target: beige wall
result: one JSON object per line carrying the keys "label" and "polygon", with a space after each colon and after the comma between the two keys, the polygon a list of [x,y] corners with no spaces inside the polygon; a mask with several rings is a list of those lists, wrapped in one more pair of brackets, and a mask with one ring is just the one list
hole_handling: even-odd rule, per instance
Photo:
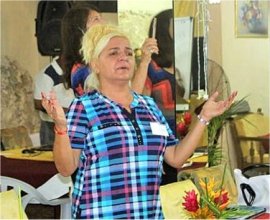
{"label": "beige wall", "polygon": [[221,13],[220,15],[221,9],[219,4],[212,4],[207,8],[209,9],[210,19],[209,24],[208,45],[208,58],[215,61],[219,64],[222,65],[222,59],[221,42],[222,38],[221,33],[221,24],[220,26],[221,20]]}
{"label": "beige wall", "polygon": [[256,111],[258,108],[262,108],[262,111],[267,115],[269,115],[269,77],[270,73],[269,69],[270,51],[270,43],[269,38],[236,38],[234,32],[234,1],[222,0],[221,4],[222,50],[222,64],[224,69],[230,80],[232,90],[238,90],[240,98],[249,95],[248,99],[252,111]]}
{"label": "beige wall", "polygon": [[[38,1],[1,1],[1,61],[4,56],[8,56],[11,60],[16,60],[21,68],[27,70],[32,77],[33,77],[46,65],[51,61],[51,57],[47,56],[41,56],[38,51],[37,44],[37,40],[35,36],[35,21],[37,9],[37,5]],[[110,23],[117,23],[117,15],[110,13],[106,13],[103,18],[107,19]]]}
{"label": "beige wall", "polygon": [[11,60],[16,60],[21,68],[28,71],[30,75],[35,76],[45,64],[49,62],[50,58],[39,55],[37,47],[36,39],[35,34],[35,22],[37,3],[39,1],[1,1],[1,61],[4,56],[8,56]]}

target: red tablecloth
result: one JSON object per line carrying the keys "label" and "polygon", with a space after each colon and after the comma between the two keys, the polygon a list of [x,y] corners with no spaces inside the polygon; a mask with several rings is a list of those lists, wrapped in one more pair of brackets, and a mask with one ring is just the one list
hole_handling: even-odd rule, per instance
{"label": "red tablecloth", "polygon": [[1,175],[15,178],[23,181],[26,182],[35,187],[38,187],[44,183],[48,180],[58,172],[55,166],[54,162],[44,161],[27,160],[21,159],[12,159],[1,156]]}

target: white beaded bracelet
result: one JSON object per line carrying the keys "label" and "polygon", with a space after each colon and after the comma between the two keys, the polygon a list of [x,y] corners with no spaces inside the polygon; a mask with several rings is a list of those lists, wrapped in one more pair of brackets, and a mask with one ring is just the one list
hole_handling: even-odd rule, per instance
{"label": "white beaded bracelet", "polygon": [[210,122],[206,120],[199,115],[197,115],[197,117],[201,123],[202,123],[207,126],[207,124],[208,126]]}

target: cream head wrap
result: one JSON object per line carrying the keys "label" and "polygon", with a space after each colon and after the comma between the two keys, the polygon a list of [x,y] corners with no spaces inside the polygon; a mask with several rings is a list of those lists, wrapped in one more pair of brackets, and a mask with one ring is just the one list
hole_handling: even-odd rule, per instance
{"label": "cream head wrap", "polygon": [[[124,37],[128,39],[126,35],[122,32],[115,26],[110,25],[106,24],[98,24],[87,30],[87,31],[84,35],[82,41],[82,45],[81,52],[82,52],[85,63],[89,64],[91,60],[95,59],[99,58],[98,57],[102,51],[106,46],[110,40],[112,38],[117,36],[118,37]],[[85,83],[85,90],[94,89],[99,89],[99,81],[97,75],[92,68],[92,71],[88,77],[87,78]]]}

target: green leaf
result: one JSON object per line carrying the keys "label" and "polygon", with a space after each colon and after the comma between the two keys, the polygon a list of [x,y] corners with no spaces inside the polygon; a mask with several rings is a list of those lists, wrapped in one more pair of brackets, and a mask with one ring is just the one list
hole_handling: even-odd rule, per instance
{"label": "green leaf", "polygon": [[225,219],[225,218],[228,219],[239,218],[239,216],[243,216],[253,213],[251,212],[253,211],[249,210],[242,209],[238,207],[231,207],[233,208],[229,208],[225,210],[221,213],[220,218]]}
{"label": "green leaf", "polygon": [[208,162],[209,166],[213,166],[218,165],[221,163],[222,157],[222,150],[218,143],[219,134],[223,125],[225,124],[226,120],[230,118],[235,115],[238,111],[241,105],[245,100],[248,97],[246,96],[241,99],[237,101],[236,101],[231,105],[229,109],[228,109],[222,114],[218,116],[213,118],[210,122],[208,126]]}

